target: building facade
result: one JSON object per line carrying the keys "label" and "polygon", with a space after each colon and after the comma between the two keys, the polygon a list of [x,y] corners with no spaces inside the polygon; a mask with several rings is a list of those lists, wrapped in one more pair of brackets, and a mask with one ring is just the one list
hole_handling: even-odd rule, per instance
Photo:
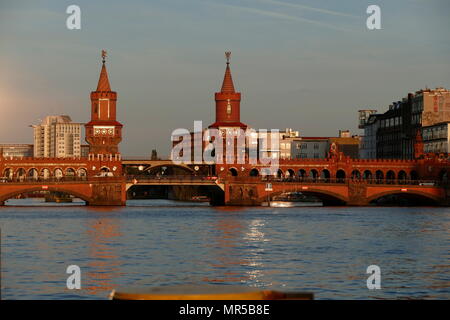
{"label": "building facade", "polygon": [[34,150],[33,155],[37,158],[54,158],[77,157],[81,157],[81,149],[80,145],[81,135],[81,123],[73,123],[70,117],[66,115],[57,115],[55,116],[47,116],[40,124],[32,126],[34,131]]}
{"label": "building facade", "polygon": [[359,157],[362,159],[377,159],[377,133],[380,122],[378,120],[378,114],[371,114],[367,119],[364,126],[364,134],[361,138]]}
{"label": "building facade", "polygon": [[444,122],[433,125],[422,127],[423,151],[426,153],[441,153],[448,154],[450,149],[450,129],[449,131],[450,122]]}
{"label": "building facade", "polygon": [[22,158],[25,157],[33,157],[34,149],[34,148],[33,144],[0,144],[0,155],[4,157]]}
{"label": "building facade", "polygon": [[291,159],[319,159],[326,158],[329,148],[329,142],[327,137],[303,137],[296,139],[292,142],[291,147]]}
{"label": "building facade", "polygon": [[400,101],[394,102],[384,114],[371,114],[366,118],[361,120],[360,127],[364,128],[364,137],[362,138],[361,157],[366,159],[375,157],[381,159],[414,159],[418,154],[416,149],[418,133],[422,133],[422,127],[428,127],[445,122],[450,121],[450,91],[443,88],[438,88],[434,89],[424,89],[409,94]]}

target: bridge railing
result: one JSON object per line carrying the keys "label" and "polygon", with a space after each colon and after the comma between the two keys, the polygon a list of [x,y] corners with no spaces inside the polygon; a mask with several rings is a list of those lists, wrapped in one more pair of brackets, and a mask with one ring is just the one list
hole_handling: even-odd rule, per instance
{"label": "bridge railing", "polygon": [[380,185],[409,185],[432,186],[439,186],[444,185],[444,181],[434,180],[421,180],[399,179],[363,179],[341,178],[325,178],[317,177],[319,178],[303,177],[287,177],[260,176],[256,177],[227,177],[226,182],[239,182],[243,183],[248,182],[275,182],[288,183],[329,184],[357,184]]}
{"label": "bridge railing", "polygon": [[26,177],[0,178],[0,183],[18,183],[31,184],[36,183],[34,184],[53,183],[68,183],[79,182],[114,181],[122,181],[124,177],[89,177],[85,176],[81,177],[77,176],[65,176],[63,177],[51,177],[47,178],[39,177]]}
{"label": "bridge railing", "polygon": [[201,176],[191,175],[162,175],[158,176],[144,175],[127,175],[126,178],[127,182],[137,183],[148,182],[171,182],[175,181],[180,182],[178,181],[189,182],[214,182],[218,179],[217,176],[205,176],[199,175]]}

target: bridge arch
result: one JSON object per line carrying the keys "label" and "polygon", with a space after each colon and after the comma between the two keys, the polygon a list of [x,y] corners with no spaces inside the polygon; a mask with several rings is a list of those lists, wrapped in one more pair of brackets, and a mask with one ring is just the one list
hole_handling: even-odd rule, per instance
{"label": "bridge arch", "polygon": [[351,175],[351,179],[355,181],[357,181],[361,180],[361,175],[360,171],[355,169],[355,170],[352,171]]}
{"label": "bridge arch", "polygon": [[363,173],[362,179],[363,178],[365,180],[371,180],[372,178],[372,172],[369,170],[365,170]]}
{"label": "bridge arch", "polygon": [[43,179],[47,179],[51,177],[51,172],[48,168],[45,168],[41,169],[40,175]]}
{"label": "bridge arch", "polygon": [[259,176],[259,172],[258,169],[254,168],[253,167],[250,171],[249,176],[254,177],[255,177]]}
{"label": "bridge arch", "polygon": [[67,168],[65,172],[65,176],[70,177],[75,177],[76,175],[75,169],[68,167],[70,168]]}
{"label": "bridge arch", "polygon": [[150,174],[157,174],[155,173],[155,169],[156,169],[165,171],[169,169],[182,169],[185,173],[189,173],[190,174],[195,173],[195,170],[192,168],[186,165],[180,164],[176,164],[169,163],[165,164],[161,164],[153,165],[145,170]]}
{"label": "bridge arch", "polygon": [[29,169],[27,174],[27,178],[32,179],[33,179],[37,180],[39,176],[38,170],[34,167]]}
{"label": "bridge arch", "polygon": [[[348,199],[341,195],[337,193],[317,188],[311,188],[311,187],[307,190],[302,190],[301,193],[307,195],[313,196],[321,200],[324,205],[345,205],[348,201]],[[268,194],[258,200],[262,202],[267,201],[267,195],[271,199],[276,196],[285,193],[295,192],[299,192],[298,188],[291,188],[293,189],[288,189],[277,191]]]}
{"label": "bridge arch", "polygon": [[298,177],[301,178],[306,178],[307,176],[306,170],[302,169],[298,170]]}
{"label": "bridge arch", "polygon": [[[34,186],[32,187],[25,185],[23,187],[7,193],[0,195],[0,203],[12,198],[21,194],[34,192],[37,191],[42,191],[42,186]],[[87,205],[91,201],[90,197],[77,191],[73,190],[70,188],[66,188],[61,185],[49,185],[47,191],[51,191],[60,192],[72,195],[83,200]]]}
{"label": "bridge arch", "polygon": [[64,176],[63,171],[61,168],[55,168],[53,173],[54,177],[58,178],[62,178]]}
{"label": "bridge arch", "polygon": [[9,168],[5,168],[3,172],[3,177],[10,179],[13,177],[14,173],[13,169]]}
{"label": "bridge arch", "polygon": [[336,178],[337,182],[344,183],[344,182],[346,178],[346,174],[344,170],[342,169],[338,169],[340,170],[337,170],[336,174]]}
{"label": "bridge arch", "polygon": [[400,170],[397,175],[397,178],[399,182],[403,182],[407,180],[407,174],[404,170]]}
{"label": "bridge arch", "polygon": [[18,168],[15,173],[16,178],[20,179],[24,179],[26,176],[26,172],[24,168]]}
{"label": "bridge arch", "polygon": [[238,176],[238,171],[235,167],[231,167],[230,169],[229,167],[228,174],[230,176],[234,176],[234,177]]}
{"label": "bridge arch", "polygon": [[331,175],[329,170],[327,169],[323,169],[321,172],[320,178],[326,180],[330,179]]}
{"label": "bridge arch", "polygon": [[392,190],[390,191],[386,191],[375,194],[367,198],[367,202],[370,203],[375,202],[375,201],[387,196],[398,196],[402,198],[406,198],[410,199],[421,200],[417,203],[422,204],[436,205],[440,203],[441,199],[433,195],[423,192],[416,190],[409,190],[404,192],[397,190]]}
{"label": "bridge arch", "polygon": [[309,172],[309,178],[313,179],[317,179],[319,176],[318,170],[314,169],[311,169]]}
{"label": "bridge arch", "polygon": [[77,171],[77,176],[80,177],[87,177],[88,173],[87,169],[85,168],[79,168]]}
{"label": "bridge arch", "polygon": [[393,183],[396,178],[395,172],[393,170],[389,170],[388,172],[387,170],[386,177],[386,182],[389,183]]}
{"label": "bridge arch", "polygon": [[280,169],[278,169],[274,175],[276,175],[276,177],[281,178],[285,175],[284,174],[282,170]]}
{"label": "bridge arch", "polygon": [[295,177],[295,171],[292,169],[287,169],[285,175],[290,177],[291,178]]}

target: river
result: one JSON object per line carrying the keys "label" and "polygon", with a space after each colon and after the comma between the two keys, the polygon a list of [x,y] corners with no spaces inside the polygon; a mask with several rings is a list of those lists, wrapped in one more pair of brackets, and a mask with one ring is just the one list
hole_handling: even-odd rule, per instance
{"label": "river", "polygon": [[[56,206],[46,206],[38,199],[8,200],[9,206],[0,207],[1,247],[1,286],[3,299],[106,299],[112,289],[124,286],[150,287],[183,284],[214,284],[313,292],[316,299],[405,299],[409,298],[450,299],[450,208],[432,207],[310,207],[288,208],[250,207],[211,207],[206,205],[163,200],[132,200],[124,207],[103,208],[82,206],[78,203]],[[77,264],[81,270],[81,290],[66,289],[66,267]],[[381,290],[368,290],[366,281],[369,276],[366,272],[368,265],[378,265],[381,270]]]}

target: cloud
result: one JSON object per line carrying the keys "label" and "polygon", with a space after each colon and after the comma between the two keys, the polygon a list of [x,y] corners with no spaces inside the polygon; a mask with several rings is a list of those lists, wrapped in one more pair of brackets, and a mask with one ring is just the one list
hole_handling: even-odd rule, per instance
{"label": "cloud", "polygon": [[282,6],[293,8],[302,9],[315,12],[331,15],[338,16],[355,18],[359,18],[357,16],[341,12],[334,11],[325,9],[312,7],[304,5],[294,3],[278,1],[274,0],[258,0],[258,2],[263,2],[269,4],[277,5]]}
{"label": "cloud", "polygon": [[322,27],[328,28],[339,31],[350,32],[354,32],[354,30],[344,28],[334,25],[315,20],[299,17],[271,11],[265,10],[250,7],[231,5],[227,4],[211,3],[207,4],[229,8],[237,11],[246,12],[266,16],[283,20],[299,22],[311,24]]}

